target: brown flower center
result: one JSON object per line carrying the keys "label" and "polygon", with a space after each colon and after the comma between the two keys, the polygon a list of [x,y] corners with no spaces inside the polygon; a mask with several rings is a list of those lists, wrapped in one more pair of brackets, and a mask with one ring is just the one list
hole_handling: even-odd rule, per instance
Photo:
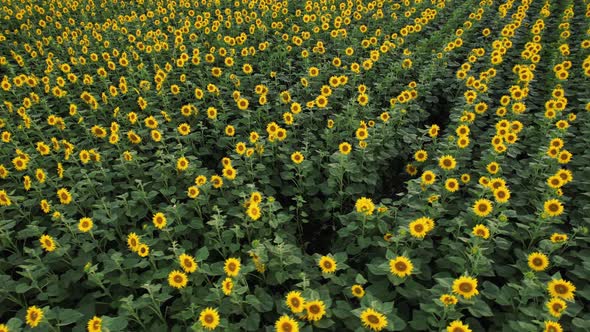
{"label": "brown flower center", "polygon": [[459,289],[463,292],[471,292],[473,289],[472,285],[469,283],[464,282],[459,285]]}
{"label": "brown flower center", "polygon": [[378,317],[375,315],[371,314],[367,316],[367,320],[372,324],[378,324],[380,321]]}

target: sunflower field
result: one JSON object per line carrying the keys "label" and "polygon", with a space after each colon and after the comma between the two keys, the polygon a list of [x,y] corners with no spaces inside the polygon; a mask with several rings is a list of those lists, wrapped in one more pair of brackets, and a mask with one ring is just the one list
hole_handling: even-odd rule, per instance
{"label": "sunflower field", "polygon": [[436,331],[459,332],[482,331],[590,331],[590,0],[300,0],[1,0],[0,49],[0,332],[15,331]]}

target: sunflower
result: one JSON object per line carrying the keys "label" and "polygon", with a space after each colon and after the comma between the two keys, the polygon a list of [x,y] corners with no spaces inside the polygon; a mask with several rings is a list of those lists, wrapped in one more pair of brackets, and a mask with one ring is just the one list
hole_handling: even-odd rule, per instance
{"label": "sunflower", "polygon": [[368,308],[363,311],[360,316],[361,321],[364,327],[369,328],[374,331],[380,331],[386,327],[388,323],[386,316],[382,314],[371,308]]}
{"label": "sunflower", "polygon": [[562,315],[563,311],[565,311],[567,307],[567,306],[566,302],[559,298],[552,298],[546,303],[546,307],[548,308],[550,314],[555,317],[558,318]]}
{"label": "sunflower", "polygon": [[554,176],[550,176],[547,180],[547,185],[552,188],[554,189],[558,189],[564,185],[564,182],[561,177],[560,177],[556,175],[552,175]]}
{"label": "sunflower", "polygon": [[479,199],[474,203],[473,210],[475,214],[481,217],[484,217],[488,215],[492,212],[493,208],[492,207],[492,202],[486,199]]}
{"label": "sunflower", "polygon": [[153,217],[152,221],[155,227],[159,229],[163,229],[166,225],[167,223],[167,219],[165,215],[163,213],[159,212],[153,216]]}
{"label": "sunflower", "polygon": [[66,205],[71,203],[72,199],[72,197],[68,190],[66,188],[62,188],[57,191],[57,195],[60,201],[60,203]]}
{"label": "sunflower", "polygon": [[42,309],[36,306],[32,306],[27,308],[26,317],[26,324],[33,328],[39,325],[44,315],[44,314]]}
{"label": "sunflower", "polygon": [[240,269],[241,264],[239,260],[235,258],[228,258],[225,262],[224,266],[224,270],[227,276],[231,277],[235,277],[238,276]]}
{"label": "sunflower", "polygon": [[456,162],[455,158],[449,155],[445,155],[441,157],[440,156],[438,164],[439,164],[440,169],[441,168],[444,170],[451,170],[455,168],[456,166]]}
{"label": "sunflower", "polygon": [[195,185],[194,186],[190,186],[187,190],[187,196],[190,198],[194,199],[198,197],[200,193],[199,187]]}
{"label": "sunflower", "polygon": [[227,167],[223,169],[223,176],[229,180],[231,180],[235,179],[237,175],[237,170],[232,167]]}
{"label": "sunflower", "polygon": [[304,161],[304,157],[298,150],[291,155],[291,160],[296,164],[300,164]]}
{"label": "sunflower", "polygon": [[127,242],[128,246],[132,251],[137,252],[139,248],[140,242],[139,238],[136,233],[132,232],[127,237]]}
{"label": "sunflower", "polygon": [[397,256],[397,257],[389,261],[390,271],[392,274],[402,278],[407,276],[412,273],[414,267],[410,259],[404,256]]}
{"label": "sunflower", "polygon": [[322,273],[334,273],[337,269],[337,264],[336,262],[332,257],[328,256],[322,256],[319,261],[318,265],[321,269]]}
{"label": "sunflower", "polygon": [[310,321],[317,321],[321,319],[325,314],[326,313],[325,306],[324,302],[320,300],[314,300],[316,301],[307,302],[305,306],[306,312],[307,312],[306,319]]}
{"label": "sunflower", "polygon": [[356,284],[351,287],[351,291],[352,295],[360,299],[361,298],[365,295],[365,291],[362,285]]}
{"label": "sunflower", "polygon": [[548,215],[552,217],[561,215],[563,212],[564,208],[562,204],[559,200],[555,199],[551,199],[544,202],[544,212]]}
{"label": "sunflower", "polygon": [[436,180],[436,176],[434,172],[430,171],[426,171],[422,174],[421,179],[422,183],[425,185],[429,185],[433,184]]}
{"label": "sunflower", "polygon": [[454,295],[448,294],[444,294],[438,299],[446,306],[455,305],[458,301],[458,300]]}
{"label": "sunflower", "polygon": [[47,234],[40,236],[40,240],[41,246],[44,250],[48,252],[52,252],[56,249],[56,245],[54,239],[49,235],[45,235]]}
{"label": "sunflower", "polygon": [[368,138],[368,133],[366,128],[361,128],[363,127],[356,129],[355,135],[358,140],[364,140]]}
{"label": "sunflower", "polygon": [[351,144],[348,143],[348,142],[344,142],[339,145],[339,149],[340,153],[344,155],[348,155],[351,152],[352,148]]}
{"label": "sunflower", "polygon": [[222,187],[223,185],[223,180],[220,176],[216,175],[212,175],[214,176],[211,176],[210,181],[212,183],[213,187],[217,189]]}
{"label": "sunflower", "polygon": [[149,252],[150,250],[148,245],[141,243],[138,247],[137,252],[140,257],[145,257],[149,255]]}
{"label": "sunflower", "polygon": [[409,229],[410,233],[413,237],[420,238],[424,238],[428,231],[428,227],[424,220],[420,218],[413,221],[409,224]]}
{"label": "sunflower", "polygon": [[568,237],[567,234],[559,233],[553,233],[550,238],[551,242],[554,243],[561,243],[567,241]]}
{"label": "sunflower", "polygon": [[472,331],[467,324],[463,324],[460,320],[456,320],[452,322],[447,327],[446,331],[449,332],[472,332]]}
{"label": "sunflower", "polygon": [[185,157],[181,157],[177,160],[176,167],[177,171],[181,172],[186,170],[189,166],[189,162],[187,158]]}
{"label": "sunflower", "polygon": [[261,215],[261,211],[259,206],[257,205],[259,204],[250,204],[247,209],[246,212],[249,217],[253,220],[255,221],[259,219]]}
{"label": "sunflower", "polygon": [[293,313],[302,313],[305,308],[305,301],[300,292],[296,291],[292,291],[288,293],[286,297],[286,301],[285,301],[287,305]]}
{"label": "sunflower", "polygon": [[234,286],[233,280],[230,278],[228,277],[224,279],[222,283],[222,290],[225,295],[229,296],[231,293]]}
{"label": "sunflower", "polygon": [[459,183],[456,179],[452,178],[445,180],[445,189],[450,192],[455,192],[459,190]]}
{"label": "sunflower", "polygon": [[9,206],[13,203],[12,202],[9,197],[5,190],[0,190],[0,206]]}
{"label": "sunflower", "polygon": [[570,282],[562,279],[557,280],[553,279],[548,283],[547,288],[549,292],[552,297],[559,298],[570,301],[574,300],[574,292],[576,291],[576,287]]}
{"label": "sunflower", "polygon": [[560,323],[552,321],[545,321],[544,324],[545,327],[544,332],[563,332],[562,325],[561,327]]}
{"label": "sunflower", "polygon": [[177,270],[173,270],[175,271],[170,272],[168,276],[168,281],[169,285],[173,287],[178,289],[183,288],[187,285],[188,279],[187,275],[184,273]]}
{"label": "sunflower", "polygon": [[78,228],[80,231],[85,233],[86,232],[90,231],[93,227],[93,222],[91,218],[85,217],[86,218],[81,218],[79,221]]}
{"label": "sunflower", "polygon": [[370,198],[362,197],[356,200],[355,206],[356,210],[358,213],[362,213],[368,216],[373,214],[374,208],[375,210],[375,206],[374,204]]}
{"label": "sunflower", "polygon": [[198,267],[198,265],[195,260],[191,255],[185,254],[181,254],[179,257],[179,261],[182,268],[186,273],[192,273],[196,271]]}
{"label": "sunflower", "polygon": [[96,316],[93,317],[93,318],[89,320],[87,324],[87,328],[88,332],[101,332],[102,330],[102,319]]}
{"label": "sunflower", "polygon": [[414,159],[418,162],[423,162],[427,160],[428,156],[428,155],[427,151],[423,150],[417,150],[414,155]]}
{"label": "sunflower", "polygon": [[468,299],[479,293],[477,289],[477,279],[466,276],[463,276],[459,278],[454,280],[452,286],[453,292],[462,296],[467,299]]}
{"label": "sunflower", "polygon": [[502,187],[495,189],[493,192],[495,200],[498,203],[507,203],[511,196],[510,190],[507,187],[503,186]]}
{"label": "sunflower", "polygon": [[287,315],[282,315],[275,323],[275,328],[276,332],[297,332],[299,331],[299,327],[298,322]]}
{"label": "sunflower", "polygon": [[484,239],[488,239],[490,235],[490,231],[489,230],[485,225],[479,224],[473,227],[472,234],[475,236],[480,237]]}
{"label": "sunflower", "polygon": [[547,268],[549,264],[549,260],[547,256],[544,254],[539,252],[535,252],[528,255],[528,266],[533,270],[538,272],[543,271]]}
{"label": "sunflower", "polygon": [[199,320],[204,328],[209,330],[213,330],[214,329],[219,325],[220,319],[217,309],[214,309],[209,307],[200,312],[199,319]]}
{"label": "sunflower", "polygon": [[8,332],[10,331],[7,325],[3,324],[0,324],[0,332]]}

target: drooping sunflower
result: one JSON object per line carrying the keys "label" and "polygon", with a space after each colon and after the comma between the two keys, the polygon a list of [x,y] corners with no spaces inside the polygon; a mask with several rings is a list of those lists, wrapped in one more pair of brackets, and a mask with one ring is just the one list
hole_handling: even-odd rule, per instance
{"label": "drooping sunflower", "polygon": [[549,264],[549,260],[547,256],[544,254],[539,252],[535,252],[528,255],[528,266],[533,270],[538,272],[543,271],[547,268]]}
{"label": "drooping sunflower", "polygon": [[397,256],[397,257],[389,261],[390,271],[392,274],[397,276],[401,278],[408,276],[412,273],[414,267],[410,259],[404,256]]}
{"label": "drooping sunflower", "polygon": [[81,218],[79,221],[78,228],[80,231],[85,233],[86,232],[90,231],[93,227],[93,222],[91,218],[85,217],[86,218]]}
{"label": "drooping sunflower", "polygon": [[101,332],[102,330],[102,320],[100,317],[94,316],[93,318],[89,320],[87,324],[87,328],[88,332]]}
{"label": "drooping sunflower", "polygon": [[231,293],[234,286],[233,280],[230,278],[228,277],[224,279],[222,283],[222,290],[225,295],[229,296]]}
{"label": "drooping sunflower", "polygon": [[49,235],[45,235],[47,234],[40,236],[40,240],[41,246],[44,250],[48,252],[52,252],[56,249],[56,245],[54,239]]}
{"label": "drooping sunflower", "polygon": [[365,291],[362,285],[356,284],[351,287],[351,291],[352,295],[360,299],[361,298],[365,295]]}
{"label": "drooping sunflower", "polygon": [[544,332],[563,332],[563,330],[561,324],[557,322],[553,321],[545,321],[544,324],[544,328],[545,326]]}
{"label": "drooping sunflower", "polygon": [[26,317],[26,323],[32,328],[37,327],[41,321],[44,315],[44,313],[42,309],[36,306],[32,306],[27,308]]}
{"label": "drooping sunflower", "polygon": [[362,323],[364,327],[369,328],[374,331],[380,331],[384,329],[388,324],[386,316],[371,308],[368,308],[361,312],[360,318]]}
{"label": "drooping sunflower", "polygon": [[307,313],[306,315],[306,319],[310,321],[317,321],[321,319],[325,314],[326,313],[325,306],[324,302],[320,300],[315,300],[306,303],[305,308]]}
{"label": "drooping sunflower", "polygon": [[155,227],[159,229],[163,229],[166,225],[167,224],[167,220],[166,216],[162,213],[160,212],[158,212],[153,216],[152,221]]}
{"label": "drooping sunflower", "polygon": [[492,212],[493,208],[492,207],[492,202],[486,199],[478,199],[474,204],[473,209],[474,213],[480,217],[484,217],[488,215]]}
{"label": "drooping sunflower", "polygon": [[179,257],[179,261],[182,268],[186,273],[192,273],[196,271],[198,267],[198,265],[195,260],[191,255],[185,254],[181,254]]}
{"label": "drooping sunflower", "polygon": [[220,321],[220,317],[218,312],[217,309],[211,308],[209,307],[200,312],[199,319],[199,320],[204,328],[209,330],[213,330],[214,329],[219,325]]}
{"label": "drooping sunflower", "polygon": [[178,289],[183,288],[187,285],[188,281],[188,278],[186,274],[177,270],[173,270],[175,271],[170,272],[168,276],[168,282],[170,286]]}
{"label": "drooping sunflower", "polygon": [[562,315],[563,311],[565,311],[567,307],[567,305],[565,301],[559,298],[552,298],[546,303],[546,307],[548,308],[550,314],[555,317],[558,318]]}
{"label": "drooping sunflower", "polygon": [[559,200],[555,199],[551,199],[544,202],[544,212],[548,215],[552,217],[558,216],[562,214],[564,210],[564,208],[562,204]]}
{"label": "drooping sunflower", "polygon": [[235,258],[228,258],[225,262],[224,266],[224,270],[227,276],[230,277],[234,277],[238,276],[241,266],[241,264],[239,260]]}
{"label": "drooping sunflower", "polygon": [[571,282],[563,279],[553,279],[548,283],[547,288],[551,296],[555,298],[559,298],[570,301],[574,300],[574,295],[576,288]]}
{"label": "drooping sunflower", "polygon": [[455,168],[456,166],[456,161],[454,157],[450,155],[445,155],[439,158],[439,167],[443,169],[444,170],[451,170]]}
{"label": "drooping sunflower", "polygon": [[275,328],[276,332],[298,332],[299,330],[299,326],[297,321],[287,315],[282,315],[275,323]]}
{"label": "drooping sunflower", "polygon": [[328,256],[322,256],[319,261],[318,265],[321,269],[322,273],[334,273],[337,269],[337,263],[332,257]]}
{"label": "drooping sunflower", "polygon": [[285,301],[287,305],[293,313],[302,313],[305,308],[305,299],[302,297],[300,292],[296,291],[292,291],[288,293],[286,297],[286,301]]}
{"label": "drooping sunflower", "polygon": [[459,278],[454,280],[452,287],[453,292],[462,296],[467,299],[468,299],[480,293],[477,291],[477,279],[467,276],[462,276]]}
{"label": "drooping sunflower", "polygon": [[472,331],[467,324],[462,323],[460,320],[455,320],[448,325],[446,331],[449,332],[472,332]]}

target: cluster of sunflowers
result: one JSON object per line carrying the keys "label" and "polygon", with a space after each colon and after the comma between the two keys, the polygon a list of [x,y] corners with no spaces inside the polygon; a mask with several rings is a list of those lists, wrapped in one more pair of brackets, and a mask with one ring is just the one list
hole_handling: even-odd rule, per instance
{"label": "cluster of sunflowers", "polygon": [[228,330],[293,332],[318,330],[427,331],[469,332],[490,330],[555,332],[590,329],[590,315],[582,310],[589,299],[587,276],[590,270],[587,218],[590,117],[590,2],[570,0],[400,0],[281,0],[191,1],[107,0],[83,2],[46,0],[37,3],[5,2],[0,9],[0,183],[0,332],[63,329],[97,331]]}

